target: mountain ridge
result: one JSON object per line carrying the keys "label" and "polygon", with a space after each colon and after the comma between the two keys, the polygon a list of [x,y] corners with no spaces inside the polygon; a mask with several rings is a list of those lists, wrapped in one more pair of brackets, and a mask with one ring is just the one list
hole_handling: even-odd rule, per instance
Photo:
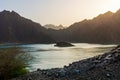
{"label": "mountain ridge", "polygon": [[120,19],[120,11],[119,9],[116,13],[108,12],[103,14],[97,15],[99,16],[92,18],[94,19],[87,20],[83,20],[83,21],[72,24],[71,26],[66,29],[66,31],[70,31],[71,33],[71,38],[75,40],[71,40],[77,42],[97,43],[119,43],[120,39],[119,37],[120,27],[119,28],[120,22],[119,23]]}
{"label": "mountain ridge", "polygon": [[50,36],[44,33],[44,30],[47,30],[39,24],[34,22],[33,21],[26,18],[20,16],[20,15],[13,11],[12,12],[4,10],[3,12],[0,12],[0,35],[1,33],[0,38],[1,39],[0,42],[3,43],[7,43],[5,42],[10,43],[48,43],[53,41],[50,37]]}
{"label": "mountain ridge", "polygon": [[49,28],[47,29],[43,26],[38,23],[32,21],[32,20],[25,18],[21,16],[17,13],[14,11],[9,11],[3,10],[5,11],[0,12],[0,43],[4,43],[6,42],[13,43],[11,42],[26,43],[54,43],[60,41],[64,41],[82,43],[91,43],[108,44],[118,44],[120,41],[120,36],[119,38],[120,32],[120,10],[114,13],[109,11],[103,14],[97,15],[99,16],[92,18],[94,19],[84,19],[83,21],[77,22],[76,22],[68,27],[68,28],[57,30]]}

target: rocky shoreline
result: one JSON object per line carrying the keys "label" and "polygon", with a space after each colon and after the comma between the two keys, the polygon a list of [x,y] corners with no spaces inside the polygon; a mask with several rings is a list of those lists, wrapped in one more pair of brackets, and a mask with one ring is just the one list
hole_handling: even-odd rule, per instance
{"label": "rocky shoreline", "polygon": [[101,55],[100,55],[90,58],[75,62],[74,62],[68,66],[64,66],[64,68],[58,68],[43,70],[38,69],[38,70],[27,74],[15,79],[12,80],[120,80],[120,45],[110,51]]}

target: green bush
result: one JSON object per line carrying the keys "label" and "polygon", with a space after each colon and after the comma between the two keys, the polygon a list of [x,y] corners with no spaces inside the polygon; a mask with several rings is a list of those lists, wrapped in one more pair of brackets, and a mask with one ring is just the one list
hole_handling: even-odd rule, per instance
{"label": "green bush", "polygon": [[24,68],[28,65],[24,62],[28,59],[25,58],[27,57],[25,52],[23,51],[22,50],[22,49],[15,47],[11,48],[3,49],[0,49],[0,80],[5,80],[20,76],[21,75],[23,75],[27,73],[29,71],[26,69]]}

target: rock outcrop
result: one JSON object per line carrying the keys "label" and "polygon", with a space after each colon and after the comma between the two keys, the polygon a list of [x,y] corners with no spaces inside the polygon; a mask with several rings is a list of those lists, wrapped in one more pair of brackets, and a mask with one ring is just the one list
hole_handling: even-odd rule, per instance
{"label": "rock outcrop", "polygon": [[74,62],[68,66],[64,66],[64,68],[57,68],[45,70],[42,70],[38,69],[37,71],[29,73],[29,74],[23,76],[16,79],[12,79],[15,80],[19,79],[26,80],[119,80],[120,78],[120,66],[119,68],[120,64],[120,46],[118,46],[112,50],[111,51],[106,53],[102,55],[100,55],[87,59],[82,60],[80,61]]}

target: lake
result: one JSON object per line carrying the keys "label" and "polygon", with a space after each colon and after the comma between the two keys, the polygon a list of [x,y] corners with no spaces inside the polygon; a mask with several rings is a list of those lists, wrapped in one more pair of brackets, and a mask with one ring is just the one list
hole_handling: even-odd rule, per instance
{"label": "lake", "polygon": [[91,57],[101,54],[102,54],[109,51],[110,50],[117,45],[109,45],[95,44],[79,43],[72,43],[76,46],[70,47],[55,47],[54,44],[21,44],[17,45],[13,44],[5,45],[1,45],[0,48],[5,48],[15,46],[20,47],[26,51],[28,55],[29,54],[34,58],[30,61],[29,62],[29,67],[26,68],[29,69],[31,71],[37,70],[38,68],[43,69],[57,68],[61,68],[65,66],[63,65],[68,65],[73,62],[77,61]]}

